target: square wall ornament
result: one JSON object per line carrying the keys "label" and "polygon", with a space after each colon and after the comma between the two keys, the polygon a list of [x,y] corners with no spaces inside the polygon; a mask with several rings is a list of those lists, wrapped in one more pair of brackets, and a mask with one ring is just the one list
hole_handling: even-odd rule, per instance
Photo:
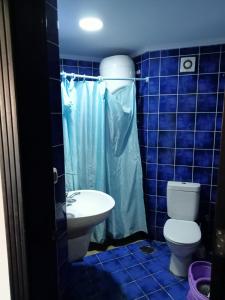
{"label": "square wall ornament", "polygon": [[196,58],[197,57],[194,56],[190,57],[181,57],[180,64],[180,73],[182,73],[195,72]]}

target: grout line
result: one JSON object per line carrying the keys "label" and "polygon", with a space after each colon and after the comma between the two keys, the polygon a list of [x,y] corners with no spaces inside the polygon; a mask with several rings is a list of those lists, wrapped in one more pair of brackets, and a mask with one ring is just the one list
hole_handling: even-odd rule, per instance
{"label": "grout line", "polygon": [[197,80],[196,91],[195,108],[195,113],[194,128],[194,132],[193,130],[194,136],[194,140],[192,158],[192,182],[194,182],[194,172],[195,168],[194,163],[195,157],[196,143],[196,139],[197,117],[198,97],[198,93],[199,77],[200,61],[201,57],[200,52],[200,47],[199,50],[197,60],[197,67],[196,65],[197,71]]}
{"label": "grout line", "polygon": [[178,67],[177,65],[178,71],[177,69],[178,75],[177,85],[176,98],[176,122],[175,120],[176,125],[174,139],[175,137],[174,144],[174,159],[173,163],[174,167],[173,174],[173,180],[175,180],[176,176],[176,151],[177,153],[176,146],[177,135],[178,115],[178,103],[179,105],[178,101],[179,97],[178,92],[180,79],[179,75],[180,77],[180,71],[179,73],[180,65],[180,50],[179,48],[179,52]]}

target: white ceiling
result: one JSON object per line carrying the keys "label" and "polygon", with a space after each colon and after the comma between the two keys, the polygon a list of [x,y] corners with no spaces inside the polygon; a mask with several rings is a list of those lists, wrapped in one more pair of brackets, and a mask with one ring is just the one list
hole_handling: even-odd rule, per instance
{"label": "white ceiling", "polygon": [[[100,59],[107,56],[117,54],[127,54],[131,56],[142,53],[147,50],[154,50],[174,48],[179,48],[189,46],[214,44],[225,42],[225,0],[110,0],[58,0],[59,27],[60,47],[61,56],[71,58],[75,57]],[[103,30],[96,32],[86,32],[81,30],[78,25],[79,19],[86,16],[96,16],[101,18],[104,24]]]}

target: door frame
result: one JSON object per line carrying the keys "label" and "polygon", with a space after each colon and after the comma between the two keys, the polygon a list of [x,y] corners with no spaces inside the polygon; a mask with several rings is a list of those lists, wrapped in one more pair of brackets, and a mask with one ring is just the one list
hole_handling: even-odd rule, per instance
{"label": "door frame", "polygon": [[8,1],[0,0],[0,164],[2,179],[3,200],[6,229],[7,250],[8,254],[9,276],[11,295],[11,299],[21,299],[28,300],[27,260],[26,251],[23,208],[23,201],[21,179],[19,140],[17,122],[17,115],[13,66],[12,63],[12,49],[9,10]]}
{"label": "door frame", "polygon": [[225,299],[225,122],[224,118],[225,112],[225,92],[224,94],[224,98],[223,121],[221,139],[221,146],[219,172],[218,187],[215,216],[215,221],[213,237],[213,253],[212,268],[211,289],[211,293],[210,300],[220,300]]}

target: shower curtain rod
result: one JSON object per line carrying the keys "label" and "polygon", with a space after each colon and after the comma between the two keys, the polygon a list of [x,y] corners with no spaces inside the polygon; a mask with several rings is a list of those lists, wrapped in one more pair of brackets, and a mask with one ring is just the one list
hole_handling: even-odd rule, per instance
{"label": "shower curtain rod", "polygon": [[140,81],[144,81],[149,82],[149,77],[141,78],[137,78],[123,77],[119,78],[121,77],[116,78],[112,77],[93,76],[87,75],[82,75],[73,73],[61,72],[60,74],[63,76],[70,76],[76,78],[92,79],[97,80],[127,80]]}

